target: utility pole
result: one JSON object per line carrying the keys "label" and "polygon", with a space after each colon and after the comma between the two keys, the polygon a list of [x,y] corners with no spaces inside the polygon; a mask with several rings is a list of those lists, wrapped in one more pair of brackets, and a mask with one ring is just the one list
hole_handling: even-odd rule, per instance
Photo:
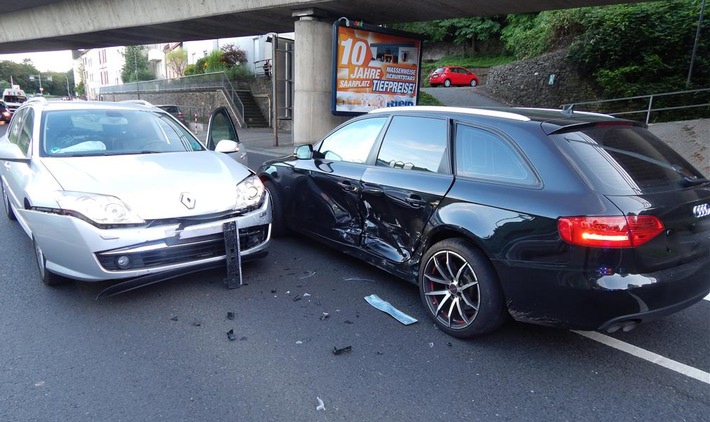
{"label": "utility pole", "polygon": [[696,33],[693,49],[692,51],[690,64],[686,83],[689,87],[691,83],[692,72],[694,64],[698,42],[700,35],[702,26],[705,7],[705,0],[702,0],[701,6]]}

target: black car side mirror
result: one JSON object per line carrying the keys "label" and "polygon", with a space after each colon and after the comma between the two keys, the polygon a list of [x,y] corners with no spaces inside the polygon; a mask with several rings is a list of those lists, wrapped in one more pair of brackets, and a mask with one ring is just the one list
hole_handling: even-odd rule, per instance
{"label": "black car side mirror", "polygon": [[311,144],[307,144],[305,145],[301,145],[295,148],[294,151],[294,155],[295,155],[297,159],[309,159],[313,158],[313,148]]}

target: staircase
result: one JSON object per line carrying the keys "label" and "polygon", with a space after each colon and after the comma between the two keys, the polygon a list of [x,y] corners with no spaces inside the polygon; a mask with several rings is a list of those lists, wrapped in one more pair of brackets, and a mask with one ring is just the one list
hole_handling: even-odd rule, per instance
{"label": "staircase", "polygon": [[269,128],[268,120],[264,116],[255,99],[249,90],[237,90],[236,92],[244,107],[244,119],[246,127],[253,128]]}

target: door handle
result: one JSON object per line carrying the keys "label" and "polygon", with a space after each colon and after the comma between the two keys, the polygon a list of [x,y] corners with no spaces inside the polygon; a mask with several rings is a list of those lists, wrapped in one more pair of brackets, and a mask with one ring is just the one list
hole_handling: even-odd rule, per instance
{"label": "door handle", "polygon": [[405,197],[405,202],[411,206],[415,208],[419,208],[424,206],[429,203],[420,197],[420,196],[416,195],[412,195],[406,198]]}
{"label": "door handle", "polygon": [[358,191],[358,187],[350,182],[348,181],[339,181],[338,184],[344,191],[351,192],[356,192]]}
{"label": "door handle", "polygon": [[383,193],[383,191],[381,188],[363,183],[362,188],[362,193],[365,194],[375,195],[379,195]]}

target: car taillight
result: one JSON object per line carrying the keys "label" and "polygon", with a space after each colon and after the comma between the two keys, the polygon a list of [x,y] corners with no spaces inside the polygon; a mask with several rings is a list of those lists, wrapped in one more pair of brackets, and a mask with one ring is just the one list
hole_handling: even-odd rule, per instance
{"label": "car taillight", "polygon": [[177,115],[178,118],[184,118],[184,114],[182,112],[178,112]]}
{"label": "car taillight", "polygon": [[558,220],[558,231],[563,240],[574,245],[609,248],[630,248],[637,247],[649,241],[665,230],[663,224],[656,216],[641,215],[643,216],[615,216],[611,217],[599,216],[563,217]]}

